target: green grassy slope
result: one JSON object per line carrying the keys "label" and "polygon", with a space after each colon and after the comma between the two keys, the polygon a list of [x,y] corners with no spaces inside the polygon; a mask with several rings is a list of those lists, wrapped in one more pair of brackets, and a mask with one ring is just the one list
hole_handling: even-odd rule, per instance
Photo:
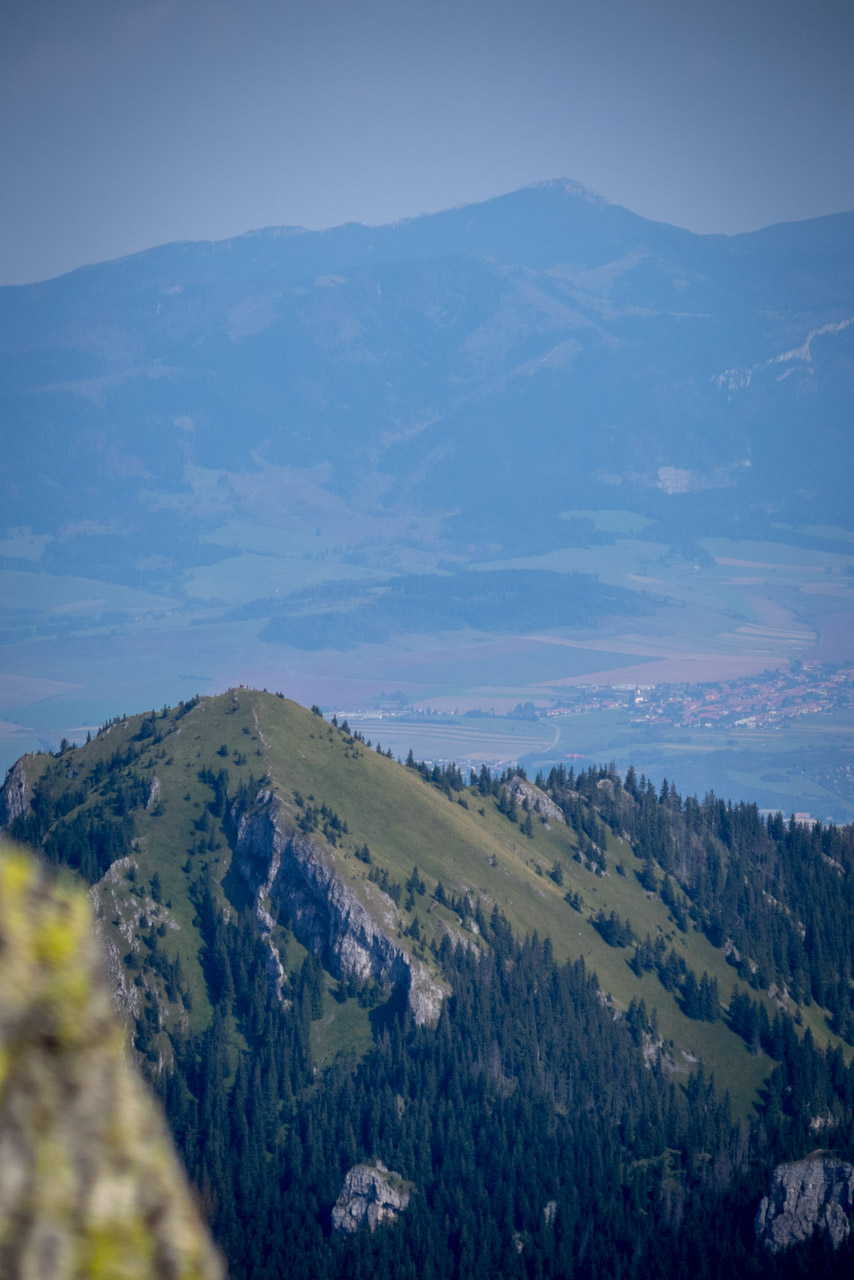
{"label": "green grassy slope", "polygon": [[[659,1031],[676,1072],[688,1072],[698,1059],[732,1095],[739,1110],[746,1111],[772,1064],[763,1054],[751,1054],[722,1018],[710,1023],[689,1019],[653,972],[638,978],[628,964],[634,948],[609,946],[591,922],[600,910],[629,920],[636,936],[664,937],[696,974],[717,978],[722,1001],[727,1002],[736,976],[722,952],[691,924],[681,933],[659,895],[644,890],[638,876],[642,865],[627,842],[608,833],[607,870],[603,875],[578,860],[577,836],[559,821],[534,821],[532,838],[501,812],[495,799],[472,788],[447,793],[304,708],[272,694],[240,689],[151,716],[136,716],[110,725],[85,745],[59,756],[25,757],[17,768],[32,792],[39,784],[55,815],[46,832],[30,832],[62,855],[63,831],[77,818],[133,823],[129,860],[113,870],[113,898],[136,905],[137,930],[151,940],[153,922],[165,918],[152,904],[152,886],[175,926],[162,929],[152,946],[172,963],[179,956],[187,999],[169,992],[148,959],[149,943],[137,948],[141,967],[131,976],[194,1031],[205,1027],[209,1012],[198,911],[199,884],[207,880],[224,909],[242,906],[240,878],[231,874],[230,829],[211,786],[198,775],[226,772],[229,803],[241,786],[271,788],[296,824],[310,806],[326,805],[346,831],[329,851],[341,876],[369,908],[377,899],[365,891],[368,875],[384,873],[402,888],[395,932],[399,943],[429,964],[445,936],[485,946],[474,919],[479,910],[487,920],[496,905],[519,934],[549,935],[558,959],[583,957],[619,1011],[640,998],[657,1011]],[[322,1063],[342,1048],[364,1049],[370,1040],[368,1013],[352,999],[337,1002],[327,995],[323,1018],[313,1025],[313,1044]],[[305,956],[282,920],[277,933],[287,970],[293,974]],[[124,956],[129,950],[121,929],[125,909],[106,912],[102,927]],[[434,895],[439,882],[461,910],[439,904]],[[129,811],[118,791],[135,784],[137,801]],[[822,1018],[813,1005],[808,1014],[815,1033],[822,1037]],[[406,891],[414,865],[425,890]],[[356,854],[368,844],[371,864]],[[321,828],[311,838],[326,846]],[[576,910],[565,898],[576,894]]]}

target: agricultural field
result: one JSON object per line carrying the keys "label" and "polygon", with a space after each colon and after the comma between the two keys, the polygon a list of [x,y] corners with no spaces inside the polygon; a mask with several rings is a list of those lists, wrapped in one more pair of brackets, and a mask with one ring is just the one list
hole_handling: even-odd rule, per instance
{"label": "agricultural field", "polygon": [[702,795],[711,790],[722,796],[757,802],[760,808],[781,809],[787,816],[794,811],[805,811],[824,821],[829,818],[838,823],[854,821],[854,714],[805,717],[782,730],[732,731],[709,728],[647,728],[631,724],[630,714],[617,710],[556,717],[545,722],[559,729],[560,739],[548,753],[534,752],[523,761],[530,772],[560,761],[580,767],[613,760],[621,772],[631,764],[660,785],[665,777],[674,782],[681,793]]}
{"label": "agricultural field", "polygon": [[[683,549],[670,543],[650,518],[625,509],[564,512],[568,544],[531,556],[473,561],[442,559],[427,530],[405,541],[394,522],[325,505],[310,495],[302,515],[282,514],[263,490],[255,517],[230,517],[199,538],[197,564],[186,547],[181,568],[137,575],[145,587],[57,570],[51,538],[13,529],[0,539],[0,579],[6,607],[0,641],[0,767],[6,768],[25,750],[56,748],[62,737],[77,741],[112,716],[242,684],[282,691],[298,701],[357,716],[365,734],[401,755],[411,748],[422,758],[536,763],[576,757],[636,764],[654,777],[675,777],[683,791],[708,789],[755,799],[765,807],[795,807],[840,820],[854,816],[854,794],[843,761],[854,757],[852,725],[832,711],[769,731],[738,733],[632,725],[630,716],[607,709],[557,720],[513,719],[514,708],[529,702],[539,714],[590,686],[704,685],[785,670],[797,659],[834,663],[854,658],[854,533],[833,527],[779,528],[779,541],[707,538]],[[371,599],[405,574],[452,575],[459,570],[586,573],[638,600],[636,612],[598,616],[589,625],[534,626],[508,635],[469,627],[415,631],[337,647],[334,631],[325,648],[303,649],[265,637],[269,620],[297,590],[301,618]],[[208,477],[197,477],[191,501],[213,503]]]}
{"label": "agricultural field", "polygon": [[454,761],[462,765],[486,763],[491,767],[505,767],[530,754],[548,753],[558,735],[549,721],[491,717],[475,717],[438,714],[431,716],[356,713],[348,715],[348,723],[373,743],[404,759],[410,749],[416,758],[434,761]]}

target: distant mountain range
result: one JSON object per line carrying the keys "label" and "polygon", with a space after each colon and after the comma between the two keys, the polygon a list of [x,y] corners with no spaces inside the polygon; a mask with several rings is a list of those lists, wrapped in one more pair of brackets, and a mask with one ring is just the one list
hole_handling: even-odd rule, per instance
{"label": "distant mountain range", "polygon": [[[770,753],[752,790],[800,809],[841,787],[848,702],[822,738],[727,736],[673,744],[676,763],[696,745],[708,793],[701,801],[650,775],[661,759],[652,727],[628,727],[645,753],[631,769],[594,765],[569,714],[539,745],[543,768],[463,771],[446,759],[398,762],[354,727],[250,684],[369,706],[445,703],[531,712],[558,702],[572,682],[707,680],[784,667],[812,644],[827,669],[848,656],[854,612],[850,445],[854,349],[854,212],[734,237],[702,236],[645,220],[570,183],[550,182],[480,204],[381,228],[269,229],[217,244],[175,244],[0,294],[0,392],[4,429],[0,547],[0,743],[14,765],[0,793],[0,827],[88,881],[117,996],[234,1277],[552,1277],[849,1274],[854,1242],[832,1253],[821,1226],[846,1234],[854,1147],[853,828],[769,818],[712,792],[710,741],[747,782],[750,751]],[[845,1192],[815,1199],[805,1228],[780,1220],[784,1178],[807,1189],[842,1177]],[[368,1188],[381,1230],[337,1233],[341,1221],[358,1223],[355,1187]],[[478,723],[455,714],[447,752]],[[618,725],[591,740],[616,759]],[[521,754],[508,721],[499,752]],[[56,754],[25,752],[68,735]]]}
{"label": "distant mountain range", "polygon": [[54,554],[69,567],[96,559],[121,574],[162,575],[164,560],[180,567],[201,562],[197,539],[228,515],[286,508],[312,530],[370,514],[380,523],[373,533],[480,552],[493,544],[531,550],[554,542],[558,514],[573,506],[630,506],[687,535],[733,523],[755,532],[768,518],[846,521],[850,504],[847,456],[854,352],[854,214],[841,214],[732,237],[699,235],[644,219],[567,182],[548,182],[494,200],[379,228],[351,224],[323,232],[271,228],[219,243],[178,243],[81,270],[43,284],[0,289],[0,391],[5,429],[3,504],[7,525],[66,531]]}
{"label": "distant mountain range", "polygon": [[[0,405],[5,437],[0,492],[0,762],[9,764],[25,749],[71,739],[126,708],[249,682],[348,710],[380,705],[386,692],[411,705],[509,710],[519,702],[547,706],[588,673],[601,684],[651,682],[716,679],[781,667],[799,654],[853,660],[854,532],[850,506],[852,377],[854,369],[854,213],[731,236],[701,236],[643,219],[568,182],[550,182],[478,204],[375,229],[352,224],[323,232],[269,228],[220,243],[176,243],[39,284],[0,290]],[[828,759],[811,756],[806,783],[800,741],[787,762],[763,761],[749,793],[762,803],[846,814],[852,797],[837,804],[839,736]],[[579,744],[575,727],[560,750],[632,758],[613,728]],[[747,772],[710,778],[704,753],[700,784],[743,795]],[[683,743],[665,771],[685,777]]]}

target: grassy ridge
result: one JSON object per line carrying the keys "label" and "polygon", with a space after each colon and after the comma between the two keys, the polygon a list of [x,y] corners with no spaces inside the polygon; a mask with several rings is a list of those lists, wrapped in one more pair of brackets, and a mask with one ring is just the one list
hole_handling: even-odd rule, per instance
{"label": "grassy ridge", "polygon": [[[146,801],[134,809],[133,867],[115,892],[146,901],[156,874],[160,895],[177,925],[157,943],[171,960],[179,954],[191,997],[189,1028],[201,1030],[209,1016],[195,885],[206,878],[235,906],[240,906],[240,880],[228,875],[231,859],[227,821],[209,810],[215,793],[198,773],[227,771],[229,798],[251,778],[273,789],[295,824],[309,805],[326,805],[347,829],[330,848],[319,829],[311,837],[326,846],[337,872],[374,911],[378,897],[368,875],[383,872],[402,888],[395,931],[398,942],[431,965],[431,951],[447,934],[483,946],[471,917],[478,905],[487,918],[496,904],[519,935],[550,936],[558,959],[583,957],[619,1010],[640,999],[657,1011],[658,1026],[677,1071],[688,1072],[699,1059],[744,1113],[772,1064],[764,1055],[753,1055],[723,1021],[690,1020],[652,972],[638,978],[628,963],[634,948],[609,946],[592,923],[600,910],[630,921],[636,937],[663,937],[695,973],[718,979],[722,1003],[727,1001],[736,976],[722,952],[691,924],[681,933],[660,897],[643,889],[638,874],[642,865],[626,841],[608,833],[607,874],[598,874],[578,860],[577,838],[563,823],[534,821],[531,839],[501,812],[495,799],[471,787],[450,795],[294,702],[266,693],[241,688],[191,706],[116,722],[85,745],[58,757],[27,757],[21,766],[33,786],[40,779],[53,797],[76,792],[81,802],[62,816],[60,824],[116,805],[110,782],[92,783],[97,771],[118,758],[112,784],[135,775]],[[341,1047],[364,1048],[369,1040],[369,1016],[352,999],[340,1004],[327,997],[323,1019],[312,1027],[317,1059],[325,1062]],[[302,949],[283,932],[286,968],[294,972],[303,957]],[[439,881],[448,894],[471,904],[459,914],[435,901]],[[820,1012],[814,1006],[803,1014],[820,1038],[827,1039]],[[103,924],[122,950],[127,945],[112,917]],[[424,893],[405,889],[415,865],[424,884]],[[371,865],[356,854],[369,845]],[[574,910],[565,895],[578,895]]]}

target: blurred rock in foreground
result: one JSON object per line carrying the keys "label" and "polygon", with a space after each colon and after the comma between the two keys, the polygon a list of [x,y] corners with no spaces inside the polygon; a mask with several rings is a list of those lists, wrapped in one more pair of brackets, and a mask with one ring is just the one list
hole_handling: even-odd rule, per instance
{"label": "blurred rock in foreground", "polygon": [[65,884],[48,883],[32,856],[0,844],[0,1276],[12,1280],[212,1280],[222,1280],[225,1270],[204,1226],[161,1115],[127,1056],[122,1029],[113,1012],[84,892]]}

